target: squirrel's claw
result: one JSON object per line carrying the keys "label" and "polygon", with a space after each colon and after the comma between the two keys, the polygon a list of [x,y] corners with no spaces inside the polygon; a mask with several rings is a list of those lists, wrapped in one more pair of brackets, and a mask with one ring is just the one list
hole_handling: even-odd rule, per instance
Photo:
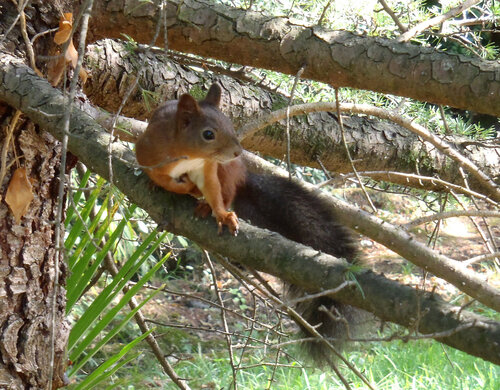
{"label": "squirrel's claw", "polygon": [[217,223],[218,227],[218,234],[221,235],[223,230],[223,225],[227,226],[231,234],[235,236],[238,234],[239,226],[238,219],[237,215],[233,212],[227,212],[223,215],[220,215],[216,216]]}

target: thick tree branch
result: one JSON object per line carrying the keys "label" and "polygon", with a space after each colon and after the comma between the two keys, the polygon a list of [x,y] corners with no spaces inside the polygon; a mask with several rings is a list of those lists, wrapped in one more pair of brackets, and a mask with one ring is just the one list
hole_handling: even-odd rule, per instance
{"label": "thick tree branch", "polygon": [[[422,126],[410,120],[403,117],[396,112],[373,106],[366,104],[341,103],[339,109],[344,112],[371,115],[390,120],[400,125],[430,143],[444,154],[452,159],[460,166],[464,168],[478,181],[480,185],[489,196],[496,201],[500,203],[500,189],[493,180],[482,172],[479,167],[456,150],[451,144],[432,133]],[[335,103],[325,102],[297,105],[293,107],[293,115],[317,111],[331,111],[335,110]],[[274,122],[286,117],[288,109],[281,109],[272,113],[269,118],[264,118],[259,124],[251,123],[245,128],[241,129],[240,134],[245,135],[248,127],[254,132],[267,126],[271,121]]]}
{"label": "thick tree branch", "polygon": [[[120,145],[113,145],[113,163],[115,183],[129,198],[147,211],[154,220],[161,222],[169,231],[186,236],[206,248],[256,269],[273,274],[312,292],[334,288],[344,282],[344,276],[350,266],[345,262],[285,239],[277,234],[253,227],[243,222],[238,237],[227,235],[217,236],[213,220],[198,220],[193,217],[194,200],[188,197],[166,193],[160,190],[148,191],[148,180],[144,174],[139,176],[133,174],[134,164],[130,151]],[[349,287],[339,292],[335,297],[341,301],[364,309],[383,319],[409,327],[417,325],[418,330],[425,334],[447,331],[451,331],[449,335],[442,337],[439,341],[500,365],[500,349],[497,344],[500,339],[500,323],[483,317],[462,311],[457,307],[446,303],[436,295],[419,292],[368,271],[362,271],[355,276],[360,288]],[[65,102],[60,91],[56,90],[14,57],[4,56],[0,61],[0,99],[20,110],[41,127],[58,138],[62,138],[61,119]],[[89,116],[73,106],[68,147],[75,154],[95,172],[104,177],[108,175],[107,154],[109,135]],[[408,236],[407,245],[413,240]],[[498,300],[499,294],[492,296]]]}
{"label": "thick tree branch", "polygon": [[[307,66],[302,77],[327,83],[336,87],[344,86],[404,96],[423,101],[500,116],[500,66],[497,62],[465,57],[386,39],[355,35],[346,31],[330,31],[318,26],[310,27],[295,24],[286,18],[266,16],[260,13],[233,8],[206,0],[170,0],[167,7],[169,48],[229,62],[273,70],[294,75],[305,62]],[[92,21],[93,40],[109,37],[119,38],[124,32],[140,42],[149,42],[152,33],[157,10],[153,4],[133,0],[125,2],[101,1],[95,6]]]}

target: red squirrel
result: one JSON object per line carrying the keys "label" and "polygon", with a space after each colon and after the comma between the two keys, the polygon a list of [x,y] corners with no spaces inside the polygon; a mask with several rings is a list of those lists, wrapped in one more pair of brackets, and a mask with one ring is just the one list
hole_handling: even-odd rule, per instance
{"label": "red squirrel", "polygon": [[[219,109],[222,89],[216,83],[210,87],[205,99],[198,103],[191,95],[183,94],[178,100],[168,101],[159,107],[153,114],[146,131],[138,139],[136,146],[137,160],[154,183],[169,191],[199,197],[204,196],[206,202],[200,202],[196,211],[198,215],[207,216],[211,210],[216,219],[220,233],[223,225],[227,225],[231,233],[236,234],[238,230],[238,215],[256,226],[274,231],[285,237],[336,257],[342,257],[352,262],[356,259],[357,250],[350,233],[345,227],[336,222],[334,210],[320,198],[294,181],[270,175],[261,175],[247,172],[241,157],[242,147],[237,139],[231,122]],[[304,318],[326,337],[340,339],[348,333],[345,323],[347,318],[351,332],[357,316],[353,308],[335,301],[326,296],[300,303],[297,308]],[[312,357],[320,364],[328,359],[324,343],[314,342],[306,345]],[[290,286],[289,291],[294,295],[304,294],[300,287]],[[322,306],[329,308],[334,314],[318,310]],[[235,211],[227,211],[232,204]],[[340,314],[344,315],[343,319],[338,320]]]}
{"label": "red squirrel", "polygon": [[188,194],[198,198],[203,196],[206,202],[199,205],[196,213],[203,216],[208,215],[207,203],[216,219],[220,234],[223,225],[227,225],[232,234],[237,234],[239,225],[237,215],[229,209],[236,194],[237,187],[245,181],[246,170],[240,157],[242,148],[235,134],[231,121],[218,110],[221,97],[221,89],[217,84],[213,84],[204,100],[197,102],[190,94],[183,94],[178,101],[168,101],[162,105],[153,113],[147,129],[136,141],[136,152],[137,160],[154,183],[169,191],[181,194]]}

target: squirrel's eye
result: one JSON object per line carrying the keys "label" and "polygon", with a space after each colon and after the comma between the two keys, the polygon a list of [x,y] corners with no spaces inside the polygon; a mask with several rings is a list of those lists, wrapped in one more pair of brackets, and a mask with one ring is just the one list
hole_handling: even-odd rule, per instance
{"label": "squirrel's eye", "polygon": [[202,135],[205,140],[210,141],[215,139],[215,133],[211,130],[207,130],[203,131]]}

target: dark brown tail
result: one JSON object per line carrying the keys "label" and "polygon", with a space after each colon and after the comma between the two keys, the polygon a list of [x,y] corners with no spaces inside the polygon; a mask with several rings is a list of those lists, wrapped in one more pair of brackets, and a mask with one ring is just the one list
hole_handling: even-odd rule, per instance
{"label": "dark brown tail", "polygon": [[[335,214],[331,207],[314,194],[293,181],[279,177],[249,173],[245,185],[241,187],[237,194],[234,204],[234,208],[238,216],[257,226],[277,232],[285,237],[336,257],[342,257],[353,263],[358,250],[348,229],[336,222]],[[334,344],[339,347],[346,335],[346,328],[345,321],[336,321],[330,315],[317,309],[322,305],[332,311],[333,317],[340,317],[346,319],[349,326],[354,325],[356,310],[350,306],[345,305],[326,297],[323,297],[301,303],[296,308],[311,325],[320,325],[317,329],[323,336],[337,340]],[[316,362],[325,363],[327,349],[322,342],[311,342],[306,344],[305,348]],[[305,292],[296,286],[290,286],[289,291],[293,297],[301,296]]]}

